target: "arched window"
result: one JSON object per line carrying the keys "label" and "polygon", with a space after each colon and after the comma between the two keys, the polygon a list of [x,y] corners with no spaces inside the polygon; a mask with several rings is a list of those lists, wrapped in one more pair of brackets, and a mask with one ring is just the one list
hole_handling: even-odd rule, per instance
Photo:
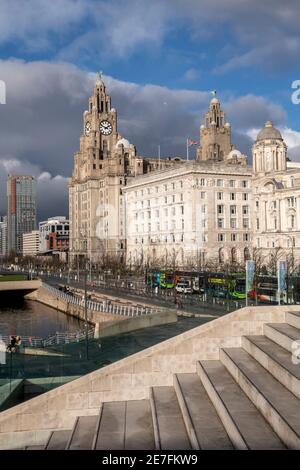
{"label": "arched window", "polygon": [[236,263],[237,261],[237,251],[235,247],[234,246],[231,250],[231,261],[232,263]]}
{"label": "arched window", "polygon": [[221,248],[219,250],[219,263],[222,264],[224,263],[224,250],[225,249]]}

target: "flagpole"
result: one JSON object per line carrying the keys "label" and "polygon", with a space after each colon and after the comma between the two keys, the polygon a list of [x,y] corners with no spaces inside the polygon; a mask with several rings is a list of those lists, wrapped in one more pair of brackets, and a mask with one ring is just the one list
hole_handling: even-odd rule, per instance
{"label": "flagpole", "polygon": [[159,168],[160,170],[160,156],[161,158],[160,151],[160,145],[158,145],[158,154]]}
{"label": "flagpole", "polygon": [[189,160],[189,154],[188,141],[188,137],[186,141],[186,147],[187,145],[186,149],[187,161]]}

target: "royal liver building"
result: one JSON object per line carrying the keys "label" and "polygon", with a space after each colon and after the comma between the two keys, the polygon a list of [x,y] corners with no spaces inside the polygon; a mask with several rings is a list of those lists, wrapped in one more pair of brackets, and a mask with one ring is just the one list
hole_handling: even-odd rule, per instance
{"label": "royal liver building", "polygon": [[111,107],[111,98],[106,92],[106,87],[101,79],[97,79],[94,86],[93,94],[89,99],[88,108],[83,114],[83,126],[80,141],[80,149],[74,156],[74,169],[69,185],[70,244],[70,258],[71,262],[86,256],[94,262],[101,262],[106,258],[120,260],[124,259],[126,247],[125,238],[125,208],[123,190],[129,180],[139,175],[158,169],[181,165],[180,159],[168,159],[160,162],[156,159],[147,159],[137,156],[135,147],[119,134],[117,124],[117,110]]}
{"label": "royal liver building", "polygon": [[117,127],[117,114],[106,91],[103,81],[98,78],[83,117],[83,125],[79,152],[74,155],[74,170],[69,186],[70,224],[70,259],[74,261],[86,256],[95,263],[109,260],[125,261],[131,265],[186,267],[201,267],[210,262],[219,267],[225,263],[241,265],[255,253],[259,253],[265,265],[270,258],[288,259],[294,267],[300,260],[300,165],[287,159],[287,147],[279,131],[268,121],[258,135],[253,147],[253,165],[247,164],[247,157],[234,147],[231,140],[231,128],[216,96],[210,101],[209,108],[200,127],[200,143],[195,161],[186,161],[178,158],[148,159],[138,156],[135,147],[119,134]]}

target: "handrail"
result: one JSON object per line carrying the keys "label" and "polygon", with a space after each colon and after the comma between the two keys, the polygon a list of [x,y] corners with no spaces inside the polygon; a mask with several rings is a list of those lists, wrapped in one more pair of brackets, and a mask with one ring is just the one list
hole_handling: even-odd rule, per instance
{"label": "handrail", "polygon": [[[99,302],[91,301],[87,300],[87,306],[89,310],[98,312],[109,313],[120,316],[129,316],[129,312],[131,312],[131,316],[149,315],[150,314],[157,313],[158,310],[156,308],[148,307],[142,307],[116,304],[108,303],[107,301]],[[77,305],[80,307],[84,307],[84,299],[80,298],[75,295],[71,295],[60,290],[44,282],[43,281],[42,286],[59,297],[66,302],[70,304]]]}

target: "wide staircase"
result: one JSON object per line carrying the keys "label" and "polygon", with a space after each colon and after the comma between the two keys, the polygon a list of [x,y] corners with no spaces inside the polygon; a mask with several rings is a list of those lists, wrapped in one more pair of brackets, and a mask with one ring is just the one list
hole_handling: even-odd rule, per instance
{"label": "wide staircase", "polygon": [[292,312],[285,315],[285,323],[265,323],[263,327],[263,335],[242,336],[241,347],[220,348],[219,360],[198,360],[196,373],[178,373],[173,376],[173,386],[159,386],[149,388],[149,399],[125,401],[104,402],[99,410],[99,414],[94,416],[78,416],[72,429],[61,429],[52,431],[43,445],[28,445],[22,449],[62,449],[127,449],[155,449],[159,450],[186,449],[300,449],[300,365],[296,355],[292,355],[295,345],[294,341],[300,340],[300,313]]}

